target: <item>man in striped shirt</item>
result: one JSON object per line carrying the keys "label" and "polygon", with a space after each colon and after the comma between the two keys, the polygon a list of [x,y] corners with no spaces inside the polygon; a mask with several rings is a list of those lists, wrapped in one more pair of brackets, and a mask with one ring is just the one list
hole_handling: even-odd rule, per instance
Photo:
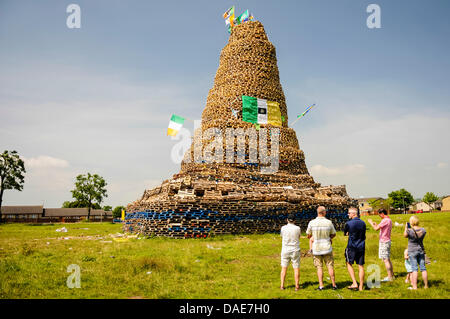
{"label": "man in striped shirt", "polygon": [[313,255],[314,265],[317,269],[317,273],[319,281],[319,286],[317,290],[324,290],[323,277],[323,264],[325,261],[332,283],[333,290],[337,289],[334,272],[334,261],[332,251],[332,246],[331,239],[336,236],[336,231],[331,221],[325,218],[326,210],[324,206],[318,206],[317,211],[318,217],[309,222],[306,233],[309,238],[313,237]]}

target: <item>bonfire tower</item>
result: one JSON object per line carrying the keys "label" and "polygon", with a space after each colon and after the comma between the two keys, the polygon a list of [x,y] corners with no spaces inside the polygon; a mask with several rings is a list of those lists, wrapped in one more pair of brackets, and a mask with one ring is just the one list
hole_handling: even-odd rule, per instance
{"label": "bonfire tower", "polygon": [[[128,205],[126,222],[123,228],[127,231],[149,235],[183,238],[194,237],[206,237],[211,234],[268,232],[278,232],[289,214],[294,212],[298,223],[304,230],[308,221],[316,217],[316,207],[323,204],[329,211],[328,216],[340,229],[347,218],[346,211],[353,201],[347,194],[344,186],[320,186],[309,173],[294,130],[288,127],[287,107],[279,76],[275,48],[269,41],[262,24],[257,21],[250,21],[234,27],[227,44],[221,52],[219,65],[212,88],[209,92],[202,116],[201,127],[196,130],[191,147],[186,153],[180,172],[157,187],[146,191],[140,199]],[[234,161],[230,163],[225,160],[216,162],[206,155],[206,147],[211,144],[210,130],[243,129],[256,128],[254,124],[243,121],[242,95],[278,102],[282,120],[281,127],[268,124],[256,125],[261,140],[261,131],[266,132],[265,142],[270,153],[272,140],[271,128],[279,128],[279,144],[278,170],[272,173],[263,172],[265,165],[251,161],[251,152],[249,147],[250,135],[244,135],[242,141],[245,145],[245,154],[239,153],[238,142],[233,144]],[[222,142],[225,154],[227,146],[225,137]]]}

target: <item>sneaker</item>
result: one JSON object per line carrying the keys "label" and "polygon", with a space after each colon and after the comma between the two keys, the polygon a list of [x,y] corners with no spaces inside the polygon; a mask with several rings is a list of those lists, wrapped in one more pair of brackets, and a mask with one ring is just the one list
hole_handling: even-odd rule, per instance
{"label": "sneaker", "polygon": [[333,290],[337,290],[339,288],[337,286],[333,286],[332,288]]}
{"label": "sneaker", "polygon": [[417,290],[415,289],[411,286],[406,289],[411,290]]}
{"label": "sneaker", "polygon": [[324,287],[320,287],[316,288],[316,290],[320,291],[324,290]]}
{"label": "sneaker", "polygon": [[385,278],[380,281],[383,282],[389,282],[394,281],[388,277],[385,277]]}

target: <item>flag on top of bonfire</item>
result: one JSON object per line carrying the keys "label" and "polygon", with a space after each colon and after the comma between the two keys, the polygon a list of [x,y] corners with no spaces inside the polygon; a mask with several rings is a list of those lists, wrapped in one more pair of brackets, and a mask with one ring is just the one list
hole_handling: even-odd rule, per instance
{"label": "flag on top of bonfire", "polygon": [[248,9],[244,12],[237,18],[236,23],[238,25],[245,22],[249,20],[249,13]]}
{"label": "flag on top of bonfire", "polygon": [[231,16],[234,15],[234,10],[235,6],[230,7],[223,15],[223,18],[226,19],[227,19]]}
{"label": "flag on top of bonfire", "polygon": [[234,16],[235,18],[234,11],[234,6],[233,6],[227,10],[223,15],[223,17],[225,20],[225,22],[228,27],[228,30],[230,34],[231,32],[231,28],[233,27],[234,23]]}
{"label": "flag on top of bonfire", "polygon": [[174,136],[177,134],[184,124],[185,118],[182,117],[177,115],[173,114],[170,120],[167,132],[167,135]]}

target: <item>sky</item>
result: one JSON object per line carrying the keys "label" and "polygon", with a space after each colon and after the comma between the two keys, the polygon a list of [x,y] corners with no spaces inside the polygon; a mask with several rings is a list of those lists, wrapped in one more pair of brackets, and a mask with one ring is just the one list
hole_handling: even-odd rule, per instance
{"label": "sky", "polygon": [[[80,1],[24,1],[0,0],[0,150],[17,150],[25,162],[27,170],[23,192],[5,191],[3,205],[44,205],[48,207],[60,207],[64,201],[70,200],[76,175],[91,172],[103,176],[107,182],[108,197],[103,205],[125,205],[141,197],[145,189],[152,188],[179,171],[180,165],[171,161],[169,152],[177,142],[165,136],[170,115],[175,114],[200,120],[219,62],[219,56],[229,37],[221,14],[233,4],[238,14],[248,8],[264,26],[269,39],[275,45],[281,82],[286,98],[289,118],[293,119],[312,103],[318,105],[294,125],[310,174],[322,185],[346,185],[349,195],[355,198],[387,195],[391,191],[406,187],[417,199],[429,191],[441,196],[450,194],[450,58],[450,2],[434,0],[362,1],[353,0],[237,1]],[[68,29],[66,7],[73,2],[81,7],[81,29]],[[368,29],[366,7],[373,2],[381,7],[381,29]]]}

